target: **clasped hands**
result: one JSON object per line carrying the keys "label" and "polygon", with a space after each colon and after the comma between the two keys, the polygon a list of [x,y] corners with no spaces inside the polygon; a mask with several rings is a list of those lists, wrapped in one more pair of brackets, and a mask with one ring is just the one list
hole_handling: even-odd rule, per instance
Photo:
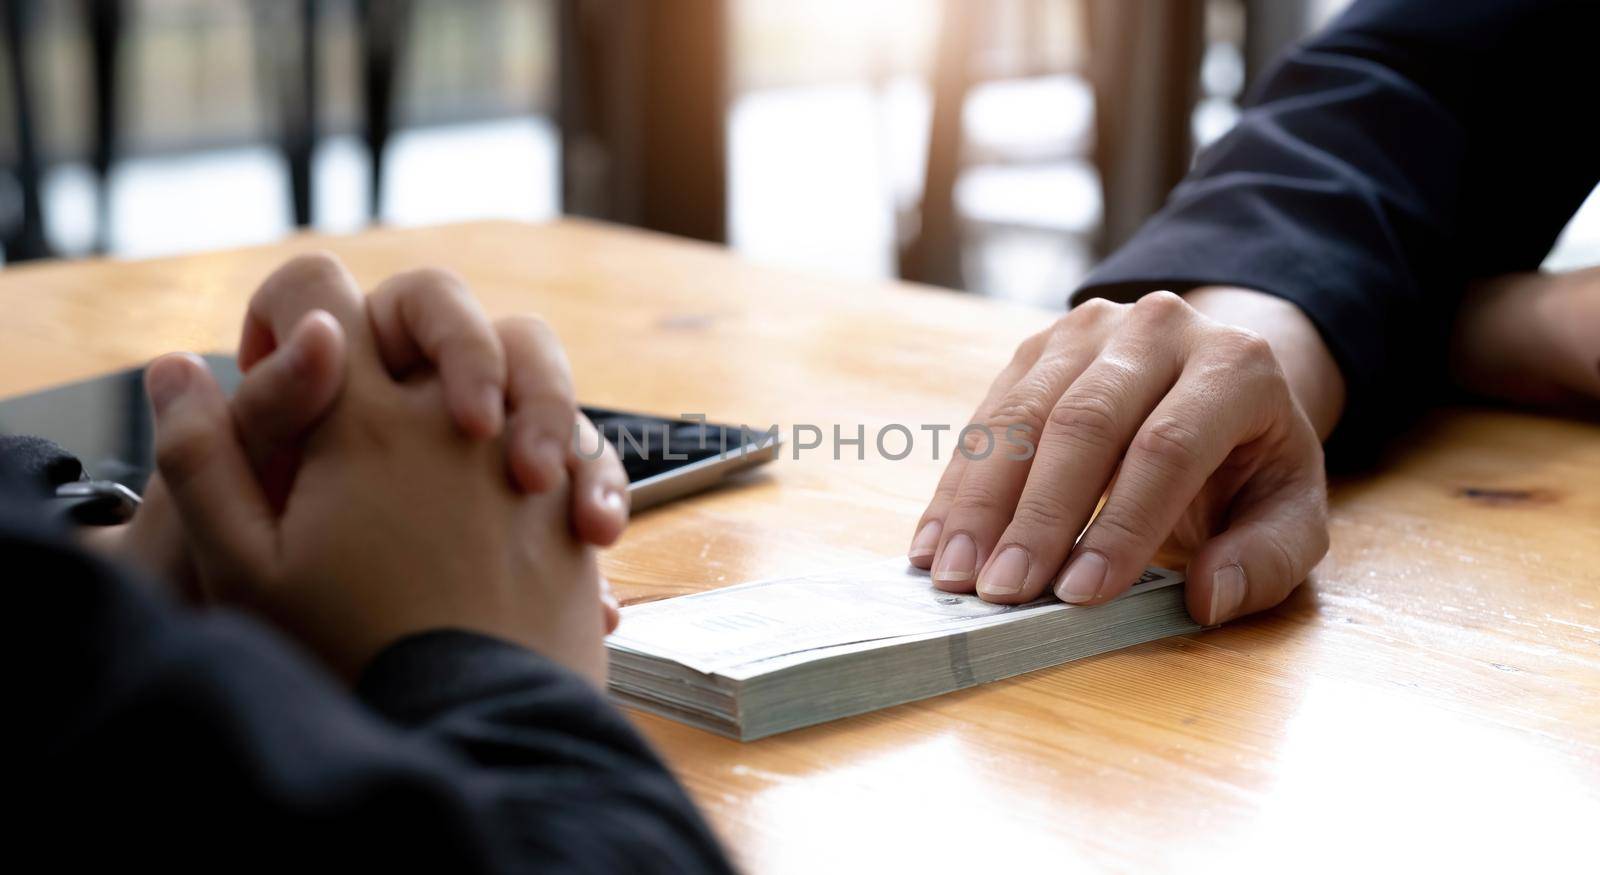
{"label": "clasped hands", "polygon": [[612,543],[627,524],[627,479],[614,452],[576,407],[571,373],[556,335],[537,317],[489,320],[457,276],[427,269],[393,277],[365,296],[337,259],[316,253],[296,258],[275,272],[251,299],[238,354],[244,381],[230,401],[198,357],[180,353],[156,359],[145,372],[155,420],[157,472],[132,523],[97,536],[100,547],[152,571],[192,602],[246,608],[300,641],[336,672],[351,679],[384,647],[412,633],[441,628],[467,629],[523,644],[599,683],[604,679],[603,636],[617,624],[617,605],[595,563],[594,548]]}

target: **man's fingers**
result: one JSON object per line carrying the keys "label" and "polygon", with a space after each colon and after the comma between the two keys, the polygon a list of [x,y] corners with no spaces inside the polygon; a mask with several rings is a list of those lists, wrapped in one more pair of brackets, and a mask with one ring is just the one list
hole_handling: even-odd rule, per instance
{"label": "man's fingers", "polygon": [[[1100,353],[1105,340],[1122,319],[1127,308],[1099,300],[1084,303],[1058,321],[1046,335],[1035,362],[997,402],[983,423],[984,432],[970,432],[963,446],[968,455],[966,470],[952,506],[944,520],[941,541],[931,570],[935,585],[953,591],[972,591],[997,542],[1016,513],[1018,499],[1032,469],[1047,420],[1059,399]],[[1015,564],[1015,555],[1007,557],[1008,564]]]}
{"label": "man's fingers", "polygon": [[494,324],[507,360],[507,395],[512,419],[507,440],[511,469],[518,484],[530,492],[544,492],[563,481],[574,434],[574,419],[577,409],[570,367],[555,332],[543,320],[533,316],[519,316],[500,319]]}
{"label": "man's fingers", "polygon": [[[936,444],[949,454],[949,461],[936,487],[933,497],[918,522],[908,553],[908,560],[915,567],[927,570],[933,565],[942,534],[943,522],[955,502],[969,460],[959,450],[959,436],[955,434],[942,435],[935,432]],[[1018,380],[1033,367],[1049,339],[1050,333],[1046,331],[1031,336],[1020,344],[1011,361],[991,383],[986,395],[974,412],[971,423],[986,422],[1002,397],[1013,388]]]}
{"label": "man's fingers", "polygon": [[327,253],[310,253],[293,258],[271,274],[251,298],[241,339],[238,359],[241,370],[247,372],[285,340],[305,316],[315,310],[325,310],[344,328],[352,365],[368,366],[376,363],[377,357],[361,291],[353,278],[338,259]]}
{"label": "man's fingers", "polygon": [[[983,432],[971,432],[960,448],[968,455],[965,471],[954,502],[946,516],[940,545],[932,570],[933,581],[942,588],[972,592],[979,573],[1018,509],[1017,503],[1037,459],[1038,446],[1054,407],[1090,362],[1096,350],[1079,348],[1047,351],[990,412],[982,424]],[[1025,452],[1009,440],[1015,436],[1034,449]]]}
{"label": "man's fingers", "polygon": [[213,570],[215,580],[233,579],[232,569],[250,568],[255,575],[268,566],[272,556],[274,520],[236,437],[226,398],[200,359],[191,355],[179,354],[156,359],[145,372],[145,383],[154,411],[157,466],[186,529],[191,533],[196,562]]}
{"label": "man's fingers", "polygon": [[581,541],[600,547],[609,546],[619,538],[627,525],[630,505],[627,476],[613,446],[601,436],[591,421],[580,413],[576,417],[574,440],[568,460],[573,479],[572,514],[576,533]]}
{"label": "man's fingers", "polygon": [[620,606],[608,579],[602,574],[599,581],[600,585],[600,598],[602,606],[602,621],[604,634],[608,635],[614,632],[620,623]]}
{"label": "man's fingers", "polygon": [[1185,596],[1190,614],[1203,625],[1213,625],[1276,606],[1302,582],[1327,551],[1329,543],[1320,458],[1318,464],[1302,469],[1303,473],[1271,491],[1259,500],[1245,494],[1235,501],[1236,513],[1229,528],[1203,545],[1189,562]]}
{"label": "man's fingers", "polygon": [[999,536],[979,577],[978,591],[986,600],[1019,604],[1038,597],[1055,578],[1142,422],[1171,390],[1181,370],[1181,351],[1175,340],[1183,338],[1188,309],[1172,295],[1148,295],[1126,313],[1123,326],[1054,403],[1038,441],[1038,449],[1019,496],[1013,500],[1014,513]]}
{"label": "man's fingers", "polygon": [[447,405],[457,425],[469,435],[484,438],[496,436],[503,425],[507,363],[495,328],[461,278],[447,271],[429,268],[401,274],[382,283],[368,298],[368,311],[377,347],[390,374],[398,380],[419,367],[437,367],[443,383]]}
{"label": "man's fingers", "polygon": [[1055,587],[1057,597],[1074,604],[1097,604],[1120,595],[1135,581],[1209,479],[1238,448],[1262,438],[1290,432],[1278,417],[1294,408],[1281,378],[1276,378],[1276,362],[1264,341],[1250,334],[1239,338],[1236,348],[1215,349],[1193,360],[1170,394],[1155,408],[1133,439],[1101,511],[1081,537]]}
{"label": "man's fingers", "polygon": [[[508,437],[513,475],[519,484],[533,493],[556,487],[570,472],[572,483],[570,499],[574,533],[585,543],[603,547],[614,543],[627,526],[630,502],[627,477],[616,451],[572,401],[570,375],[564,355],[547,325],[532,317],[517,317],[497,323],[510,363],[510,382],[513,413]],[[619,615],[608,588],[602,591],[607,634],[616,627]],[[552,431],[551,420],[564,415],[566,420],[557,437]],[[550,469],[552,451],[560,456],[553,473]]]}
{"label": "man's fingers", "polygon": [[[955,438],[951,436],[949,446],[950,459],[937,485],[929,504],[917,524],[907,555],[910,565],[925,570],[931,569],[942,537],[943,522],[955,500],[965,471],[966,461],[956,448]],[[981,408],[974,418],[983,415]]]}
{"label": "man's fingers", "polygon": [[327,311],[315,310],[303,317],[284,343],[257,361],[239,386],[232,403],[233,420],[253,471],[266,478],[274,460],[297,447],[310,428],[327,412],[338,395],[344,372],[345,335],[341,326]]}

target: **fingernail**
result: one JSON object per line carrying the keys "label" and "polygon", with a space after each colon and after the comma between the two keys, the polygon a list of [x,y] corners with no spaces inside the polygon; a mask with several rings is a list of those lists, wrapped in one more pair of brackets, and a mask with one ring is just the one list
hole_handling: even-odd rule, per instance
{"label": "fingernail", "polygon": [[1055,592],[1058,598],[1067,603],[1081,603],[1093,600],[1100,592],[1103,587],[1108,567],[1107,561],[1100,554],[1092,552],[1084,552],[1072,561],[1056,585]]}
{"label": "fingernail", "polygon": [[986,569],[978,584],[978,590],[982,593],[990,595],[1012,595],[1022,591],[1030,565],[1029,555],[1022,547],[1012,546],[1005,549]]}
{"label": "fingernail", "polygon": [[960,582],[972,579],[976,569],[976,547],[971,537],[964,532],[953,537],[945,546],[937,567],[933,571],[931,576],[934,581]]}
{"label": "fingernail", "polygon": [[1208,624],[1218,624],[1231,617],[1237,612],[1243,602],[1247,586],[1246,576],[1241,566],[1237,564],[1231,564],[1218,569],[1213,575],[1211,604]]}
{"label": "fingernail", "polygon": [[626,500],[620,491],[614,488],[607,487],[601,490],[601,504],[609,512],[625,516],[628,512]]}
{"label": "fingernail", "polygon": [[158,414],[164,412],[171,403],[186,391],[190,382],[190,368],[172,359],[155,362],[150,368],[147,379],[147,388],[153,407]]}
{"label": "fingernail", "polygon": [[913,560],[927,558],[934,555],[942,530],[942,523],[938,520],[930,520],[922,526],[916,535],[908,553],[908,558]]}

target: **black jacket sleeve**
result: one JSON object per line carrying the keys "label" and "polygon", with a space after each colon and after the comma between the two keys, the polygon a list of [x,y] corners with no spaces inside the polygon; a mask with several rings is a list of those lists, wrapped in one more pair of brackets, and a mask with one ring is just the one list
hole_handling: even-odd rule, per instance
{"label": "black jacket sleeve", "polygon": [[21,859],[51,860],[52,868],[75,870],[82,864],[158,863],[163,869],[318,871],[352,863],[367,871],[471,871],[716,872],[728,869],[719,847],[676,782],[624,720],[583,681],[532,652],[478,635],[440,630],[397,643],[373,661],[353,697],[271,629],[222,610],[198,615],[168,603],[152,588],[39,529],[37,504],[7,503],[0,494],[0,573],[8,593],[8,689],[24,706],[12,712],[15,761],[7,773],[24,776],[12,798],[22,800]]}
{"label": "black jacket sleeve", "polygon": [[1442,376],[1449,327],[1466,283],[1472,278],[1537,267],[1562,228],[1600,178],[1600,150],[1592,146],[1593,42],[1600,29],[1600,3],[1584,0],[1358,0],[1341,18],[1282,58],[1250,99],[1237,127],[1204,153],[1162,211],[1092,274],[1073,299],[1101,296],[1128,301],[1147,291],[1221,284],[1255,288],[1293,301],[1315,322],[1349,383],[1349,403],[1336,442],[1367,447]]}

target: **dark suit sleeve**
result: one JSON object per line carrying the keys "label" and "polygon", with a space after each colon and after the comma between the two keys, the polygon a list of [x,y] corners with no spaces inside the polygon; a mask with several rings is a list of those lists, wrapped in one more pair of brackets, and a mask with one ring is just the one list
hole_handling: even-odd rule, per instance
{"label": "dark suit sleeve", "polygon": [[370,666],[359,688],[363,699],[388,720],[457,755],[467,763],[469,803],[488,830],[504,842],[494,850],[508,864],[520,860],[563,861],[575,868],[605,872],[688,872],[725,870],[720,850],[678,784],[628,724],[582,680],[523,648],[467,632],[441,631],[410,638],[389,649]]}
{"label": "dark suit sleeve", "polygon": [[1244,286],[1280,296],[1298,304],[1318,327],[1349,383],[1349,402],[1338,437],[1354,446],[1369,445],[1442,376],[1449,327],[1466,284],[1472,278],[1537,267],[1566,222],[1600,178],[1600,154],[1592,140],[1593,39],[1600,30],[1600,3],[1578,0],[1360,0],[1326,30],[1286,53],[1251,97],[1237,127],[1204,153],[1163,210],[1091,275],[1073,300],[1102,296],[1125,301],[1156,289],[1184,290],[1211,284]]}
{"label": "dark suit sleeve", "polygon": [[355,697],[335,683],[283,638],[242,616],[217,610],[201,616],[167,603],[154,588],[39,530],[36,504],[7,504],[0,494],[0,554],[11,619],[8,680],[22,737],[13,744],[24,778],[11,789],[25,803],[19,839],[57,867],[142,862],[168,869],[324,871],[349,865],[364,871],[515,871],[672,872],[727,871],[721,851],[681,788],[620,716],[579,678],[528,650],[465,632],[434,632],[396,643],[372,663]]}

